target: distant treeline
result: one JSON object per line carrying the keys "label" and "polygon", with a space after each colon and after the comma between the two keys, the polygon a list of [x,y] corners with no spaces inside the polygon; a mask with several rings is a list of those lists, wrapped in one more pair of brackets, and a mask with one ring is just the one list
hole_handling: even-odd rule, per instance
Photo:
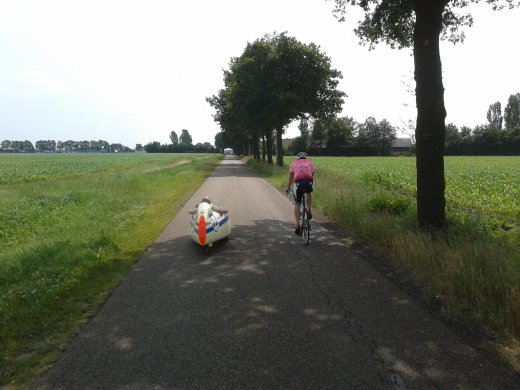
{"label": "distant treeline", "polygon": [[149,153],[212,153],[223,152],[217,149],[212,145],[209,142],[193,144],[162,144],[159,142],[153,142],[145,145],[143,150]]}
{"label": "distant treeline", "polygon": [[[40,140],[33,145],[31,141],[19,141],[3,140],[0,145],[0,153],[75,153],[107,153],[130,152],[134,152],[134,150],[119,143],[113,143],[111,144],[106,141],[101,140],[95,141],[74,141],[70,140],[66,141]],[[135,151],[141,151],[144,149],[139,143],[136,147]]]}
{"label": "distant treeline", "polygon": [[458,128],[452,124],[446,126],[446,142],[445,155],[520,155],[520,126],[508,130],[498,128],[492,125],[484,125],[478,126],[473,129],[466,127]]}
{"label": "distant treeline", "polygon": [[[344,117],[325,120],[301,121],[299,127],[301,135],[293,140],[292,144],[286,148],[287,152],[294,153],[301,151],[307,151],[314,155],[340,155],[350,156],[373,155],[388,155],[394,153],[414,153],[414,146],[406,147],[402,139],[396,139],[396,130],[387,120],[377,121],[370,116],[364,123],[358,123],[351,118]],[[446,125],[445,150],[445,155],[520,155],[520,93],[510,95],[503,112],[501,102],[496,102],[490,105],[487,114],[488,123],[471,128],[464,126],[460,128],[451,123]],[[409,132],[413,132],[413,126],[410,126]],[[220,136],[225,139],[225,132]],[[241,145],[234,145],[236,148]]]}
{"label": "distant treeline", "polygon": [[158,142],[153,142],[149,143],[143,147],[141,144],[136,144],[135,150],[119,143],[114,143],[110,144],[104,140],[94,141],[74,141],[70,140],[66,141],[42,140],[38,141],[34,144],[30,141],[17,141],[5,140],[0,143],[0,153],[120,153],[137,152],[160,153],[213,153],[220,152],[207,141],[203,144],[199,143],[195,145],[191,144],[175,144],[163,145]]}

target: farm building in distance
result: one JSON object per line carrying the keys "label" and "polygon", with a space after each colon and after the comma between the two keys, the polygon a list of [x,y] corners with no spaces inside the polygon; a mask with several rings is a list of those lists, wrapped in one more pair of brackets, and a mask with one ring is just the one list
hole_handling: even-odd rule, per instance
{"label": "farm building in distance", "polygon": [[391,148],[393,153],[410,153],[414,145],[413,144],[412,140],[409,138],[396,138],[393,142]]}

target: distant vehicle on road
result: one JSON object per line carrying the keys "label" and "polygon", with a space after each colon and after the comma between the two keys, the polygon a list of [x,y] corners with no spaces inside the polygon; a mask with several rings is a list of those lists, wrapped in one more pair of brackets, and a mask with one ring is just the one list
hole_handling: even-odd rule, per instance
{"label": "distant vehicle on road", "polygon": [[232,155],[234,154],[233,149],[229,148],[225,148],[224,150],[224,154],[228,155]]}

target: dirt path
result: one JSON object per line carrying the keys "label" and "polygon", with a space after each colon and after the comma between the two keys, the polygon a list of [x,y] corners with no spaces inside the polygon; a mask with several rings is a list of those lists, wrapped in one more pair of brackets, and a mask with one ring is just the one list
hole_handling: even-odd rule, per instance
{"label": "dirt path", "polygon": [[[287,199],[237,161],[225,160],[163,232],[96,315],[72,342],[59,360],[38,385],[38,389],[408,389],[519,389],[520,383],[518,376],[486,359],[428,313],[358,255],[317,216],[313,226],[314,239],[310,246],[302,245],[294,236],[292,228],[292,209]],[[205,194],[215,203],[229,209],[233,228],[229,241],[216,245],[208,257],[189,238],[187,211],[193,208]]]}

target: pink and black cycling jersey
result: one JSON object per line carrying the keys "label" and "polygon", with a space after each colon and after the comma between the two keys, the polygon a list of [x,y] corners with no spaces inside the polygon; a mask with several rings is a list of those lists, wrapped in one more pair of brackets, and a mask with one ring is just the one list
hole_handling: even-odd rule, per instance
{"label": "pink and black cycling jersey", "polygon": [[310,161],[306,159],[298,159],[291,164],[290,169],[290,173],[294,173],[294,180],[299,180],[312,179],[314,172],[314,164]]}

